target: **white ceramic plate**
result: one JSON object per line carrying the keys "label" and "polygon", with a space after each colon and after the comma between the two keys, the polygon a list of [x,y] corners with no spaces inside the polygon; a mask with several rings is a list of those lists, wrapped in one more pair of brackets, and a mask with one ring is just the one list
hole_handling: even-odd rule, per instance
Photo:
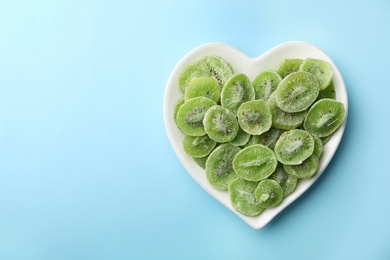
{"label": "white ceramic plate", "polygon": [[[170,76],[166,88],[164,99],[164,118],[165,126],[169,139],[174,150],[181,163],[192,177],[202,188],[255,229],[259,229],[263,227],[268,223],[280,212],[305,192],[320,176],[332,158],[341,140],[345,128],[348,111],[348,104],[347,93],[344,81],[340,72],[330,57],[323,51],[319,48],[307,42],[299,42],[296,41],[284,43],[275,47],[258,57],[254,58],[248,56],[236,49],[228,45],[221,43],[210,43],[199,46],[184,56],[174,69]],[[275,70],[280,62],[287,58],[299,58],[303,59],[308,57],[326,60],[331,64],[334,73],[333,80],[338,101],[340,101],[344,104],[346,111],[345,119],[343,123],[324,147],[323,152],[319,164],[319,172],[315,177],[307,180],[301,181],[293,193],[283,200],[281,204],[274,208],[265,210],[259,215],[255,217],[244,216],[233,208],[227,191],[221,191],[214,188],[207,181],[204,170],[196,164],[194,160],[185,153],[182,147],[182,141],[184,135],[175,124],[173,116],[174,106],[176,102],[182,95],[179,89],[177,79],[184,66],[201,58],[207,55],[216,55],[220,56],[232,65],[235,73],[244,73],[252,80],[262,71],[271,69]]]}

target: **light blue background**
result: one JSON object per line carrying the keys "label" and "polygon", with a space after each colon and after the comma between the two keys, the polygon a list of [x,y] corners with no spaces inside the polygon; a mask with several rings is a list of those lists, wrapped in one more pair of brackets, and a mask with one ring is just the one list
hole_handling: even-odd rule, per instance
{"label": "light blue background", "polygon": [[[215,1],[113,1],[95,0],[33,1],[2,1],[0,9],[0,260],[37,259],[281,259],[390,259],[389,122],[390,1],[384,0],[359,2],[353,1]],[[315,185],[262,230],[254,230],[200,188],[180,164],[168,140],[163,123],[163,97],[166,83],[173,68],[186,53],[199,45],[214,41],[227,43],[254,57],[279,44],[291,40],[308,41],[320,47],[331,56],[344,76],[349,96],[349,117],[344,137],[332,162]]]}

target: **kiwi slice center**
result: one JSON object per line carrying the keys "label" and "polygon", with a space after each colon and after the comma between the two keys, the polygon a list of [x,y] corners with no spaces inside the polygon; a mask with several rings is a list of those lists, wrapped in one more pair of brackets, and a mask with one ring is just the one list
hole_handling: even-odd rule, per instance
{"label": "kiwi slice center", "polygon": [[292,99],[296,99],[300,98],[301,95],[307,92],[307,88],[304,86],[298,85],[294,87],[291,91],[291,92],[288,93],[288,96]]}
{"label": "kiwi slice center", "polygon": [[266,193],[264,194],[262,194],[260,198],[261,201],[267,201],[269,199],[270,195]]}
{"label": "kiwi slice center", "polygon": [[267,186],[266,191],[269,195],[270,193],[270,199],[273,200],[274,200],[275,196],[275,194],[274,190],[268,187]]}
{"label": "kiwi slice center", "polygon": [[209,108],[204,106],[202,107],[197,107],[195,108],[185,116],[185,121],[188,125],[193,126],[202,126],[203,124],[202,120],[203,120],[205,112]]}
{"label": "kiwi slice center", "polygon": [[264,87],[265,96],[268,97],[271,95],[272,87],[273,80],[269,77],[267,77],[264,82],[264,85],[265,89]]}
{"label": "kiwi slice center", "polygon": [[267,160],[265,160],[262,158],[257,158],[256,160],[252,160],[245,163],[241,164],[241,166],[246,167],[251,167],[260,166],[267,163]]}
{"label": "kiwi slice center", "polygon": [[210,69],[209,70],[211,75],[216,79],[220,86],[224,85],[223,84],[222,79],[219,72],[211,66],[210,65]]}
{"label": "kiwi slice center", "polygon": [[238,196],[244,200],[248,201],[250,204],[254,204],[256,203],[255,198],[253,195],[253,193],[243,190],[238,190]]}
{"label": "kiwi slice center", "polygon": [[308,73],[309,72],[315,75],[317,78],[322,80],[324,72],[321,68],[320,66],[314,65],[308,69]]}
{"label": "kiwi slice center", "polygon": [[321,116],[319,120],[318,119],[317,127],[320,128],[325,125],[329,126],[338,120],[331,120],[334,119],[334,114],[324,114],[322,115]]}
{"label": "kiwi slice center", "polygon": [[250,123],[252,124],[256,124],[260,123],[263,116],[261,115],[263,114],[257,113],[260,111],[252,110],[248,110],[245,112],[247,112],[245,116],[246,120]]}
{"label": "kiwi slice center", "polygon": [[293,140],[290,145],[286,147],[286,153],[289,154],[290,154],[301,148],[303,144],[303,140],[299,139],[295,140]]}
{"label": "kiwi slice center", "polygon": [[200,144],[205,142],[205,136],[199,136],[201,137],[196,137],[193,142],[193,144],[192,142],[193,146],[196,146]]}
{"label": "kiwi slice center", "polygon": [[224,118],[224,114],[219,113],[217,114],[216,114],[214,118],[215,122],[215,126],[218,131],[220,131],[226,134],[228,134],[230,132],[229,125],[227,123],[228,119],[227,121],[225,117]]}
{"label": "kiwi slice center", "polygon": [[228,163],[229,161],[227,157],[229,156],[227,155],[225,155],[222,159],[222,163],[220,165],[219,169],[216,170],[216,175],[219,177],[223,176],[225,174],[230,174],[230,171],[228,169],[228,165],[229,167]]}
{"label": "kiwi slice center", "polygon": [[282,116],[292,118],[294,118],[294,113],[292,113],[286,112],[281,110],[282,114]]}
{"label": "kiwi slice center", "polygon": [[239,102],[243,99],[245,91],[243,86],[240,84],[234,83],[235,88],[233,89],[235,90],[234,93],[234,103],[238,103]]}

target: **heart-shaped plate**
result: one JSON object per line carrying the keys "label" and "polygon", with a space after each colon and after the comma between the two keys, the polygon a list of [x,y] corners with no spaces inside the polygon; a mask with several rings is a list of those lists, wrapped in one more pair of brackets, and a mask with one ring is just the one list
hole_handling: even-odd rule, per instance
{"label": "heart-shaped plate", "polygon": [[[348,102],[347,93],[344,81],[340,72],[330,57],[323,51],[319,48],[307,42],[294,41],[281,44],[271,49],[257,58],[251,58],[238,50],[228,45],[221,43],[210,43],[202,45],[194,49],[187,54],[182,59],[176,66],[171,74],[166,87],[164,99],[164,120],[167,133],[172,146],[177,156],[187,171],[199,185],[211,195],[255,229],[259,229],[263,227],[268,223],[280,212],[305,192],[319,177],[328,165],[337,149],[345,129],[348,112]],[[303,59],[309,57],[328,61],[331,65],[334,73],[333,77],[333,81],[336,93],[336,99],[344,104],[346,112],[344,121],[328,142],[323,146],[323,153],[320,159],[318,172],[314,178],[300,181],[297,186],[295,191],[284,199],[277,207],[265,210],[259,215],[255,217],[249,217],[243,215],[233,208],[231,204],[229,195],[227,191],[220,191],[211,186],[206,178],[204,169],[197,165],[193,159],[185,153],[182,146],[182,142],[184,135],[176,125],[173,117],[174,111],[174,106],[177,100],[183,95],[180,91],[178,85],[178,78],[179,74],[186,65],[208,55],[216,55],[221,57],[232,65],[235,73],[245,73],[252,81],[261,71],[268,70],[275,70],[280,62],[287,58],[298,58]]]}

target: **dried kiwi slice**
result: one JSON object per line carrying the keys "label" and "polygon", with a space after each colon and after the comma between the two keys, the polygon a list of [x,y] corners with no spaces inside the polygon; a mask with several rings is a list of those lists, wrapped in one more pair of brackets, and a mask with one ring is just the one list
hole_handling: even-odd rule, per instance
{"label": "dried kiwi slice", "polygon": [[268,131],[260,135],[253,135],[248,143],[248,145],[256,144],[260,144],[265,146],[271,149],[274,149],[276,143],[280,136],[280,135],[285,131],[277,128],[271,127]]}
{"label": "dried kiwi slice", "polygon": [[207,159],[205,168],[206,172],[206,176],[211,185],[216,188],[222,190],[227,190],[230,182],[237,177],[237,176],[233,168],[232,162],[235,156],[240,150],[240,148],[230,144],[222,144],[214,149],[210,154]]}
{"label": "dried kiwi slice", "polygon": [[311,73],[305,72],[294,72],[289,75],[282,80],[279,85],[275,92],[276,94],[276,102],[278,107],[287,112],[298,112],[306,110],[316,99],[319,93],[319,87],[317,79]]}
{"label": "dried kiwi slice", "polygon": [[344,105],[340,102],[330,99],[321,99],[314,104],[310,109],[307,114],[303,125],[305,130],[309,132],[309,133],[318,137],[325,137],[330,135],[342,124],[345,114],[345,110]]}
{"label": "dried kiwi slice", "polygon": [[243,146],[247,144],[251,136],[250,134],[246,133],[243,129],[239,127],[239,129],[237,135],[230,143],[236,146]]}
{"label": "dried kiwi slice", "polygon": [[280,129],[289,130],[294,129],[300,126],[303,122],[305,118],[307,112],[306,110],[299,112],[291,113],[293,112],[286,112],[281,109],[277,106],[275,95],[276,94],[272,94],[269,98],[267,102],[269,106],[272,116],[272,126],[273,126]]}
{"label": "dried kiwi slice", "polygon": [[259,181],[266,178],[273,173],[276,168],[277,164],[277,160],[273,151],[267,147],[262,145],[251,145],[241,150],[235,157],[233,161],[233,167],[235,171],[238,176],[249,181]]}
{"label": "dried kiwi slice", "polygon": [[267,179],[260,181],[255,191],[255,198],[261,207],[266,208],[271,208],[277,206],[282,201],[283,197],[283,191],[281,187],[277,181],[268,179]]}
{"label": "dried kiwi slice", "polygon": [[176,102],[174,106],[174,118],[176,125],[177,123],[177,115],[179,108],[180,110],[181,105],[183,105],[185,101],[184,102],[184,98],[183,96],[179,98]]}
{"label": "dried kiwi slice", "polygon": [[232,111],[235,116],[238,109],[241,104],[248,101],[254,100],[255,96],[254,90],[252,85],[248,77],[244,74],[234,74],[229,80],[224,87],[221,93],[221,104],[225,107]]}
{"label": "dried kiwi slice", "polygon": [[321,154],[322,154],[323,148],[322,140],[316,136],[312,136],[314,140],[314,147],[313,154],[317,156],[317,158],[320,158]]}
{"label": "dried kiwi slice", "polygon": [[241,178],[235,178],[229,185],[228,190],[232,205],[235,209],[244,215],[249,216],[255,216],[260,214],[264,210],[255,199],[255,191],[258,185],[258,182],[254,182],[245,180]]}
{"label": "dried kiwi slice", "polygon": [[306,58],[302,63],[300,67],[300,71],[305,71],[310,73],[314,75],[318,81],[319,85],[319,86],[321,90],[327,88],[329,85],[332,79],[333,75],[333,71],[330,64],[326,61],[318,59],[308,58]]}
{"label": "dried kiwi slice", "polygon": [[185,93],[185,90],[190,82],[191,81],[196,78],[201,77],[206,77],[210,76],[210,73],[207,64],[203,62],[197,61],[196,61],[185,66],[184,68],[179,75],[178,80],[178,84],[180,89],[182,93]]}
{"label": "dried kiwi slice", "polygon": [[269,97],[276,89],[282,78],[276,71],[268,70],[269,71],[264,71],[262,72],[254,79],[252,84],[255,92],[255,98],[256,100],[261,99],[265,101],[267,101]]}
{"label": "dried kiwi slice", "polygon": [[203,136],[185,136],[183,140],[183,147],[185,152],[190,156],[195,158],[199,158],[207,156],[215,147],[217,143],[206,135]]}
{"label": "dried kiwi slice", "polygon": [[241,104],[237,112],[238,122],[241,128],[246,132],[252,135],[259,135],[269,130],[272,124],[271,112],[267,103],[263,100],[252,100],[254,101],[249,101]]}
{"label": "dried kiwi slice", "polygon": [[334,84],[332,80],[329,85],[329,86],[324,89],[320,90],[319,94],[317,98],[317,100],[328,98],[331,99],[336,99],[336,94]]}
{"label": "dried kiwi slice", "polygon": [[311,155],[313,154],[314,148],[314,140],[312,136],[306,131],[298,129],[294,129],[285,132],[281,135],[277,142],[275,146],[275,154],[279,162],[283,164],[291,165],[295,165],[300,164]]}
{"label": "dried kiwi slice", "polygon": [[220,89],[221,89],[216,79],[212,77],[200,77],[190,81],[187,88],[186,88],[184,97],[185,101],[195,97],[203,96],[207,98],[211,99],[218,103],[220,98]]}
{"label": "dried kiwi slice", "polygon": [[295,72],[299,71],[300,65],[301,65],[303,60],[301,59],[285,59],[285,60],[281,62],[278,66],[277,71],[278,74],[283,78],[292,73]]}
{"label": "dried kiwi slice", "polygon": [[283,196],[284,198],[291,194],[295,189],[297,185],[297,178],[289,174],[284,170],[283,165],[279,163],[276,169],[268,178],[269,179],[277,181],[281,187],[283,191]]}
{"label": "dried kiwi slice", "polygon": [[204,128],[209,137],[217,142],[222,143],[229,142],[233,140],[237,135],[239,127],[238,123],[236,118],[231,111],[221,106],[217,105],[212,107],[206,112],[203,120]]}
{"label": "dried kiwi slice", "polygon": [[328,141],[329,141],[333,134],[330,135],[325,137],[322,137],[320,138],[322,142],[323,147]]}
{"label": "dried kiwi slice", "polygon": [[210,56],[206,56],[201,59],[200,58],[200,62],[204,62],[205,63],[209,73],[210,73],[210,76],[214,77],[218,82],[221,88],[223,88],[227,81],[234,73],[234,71],[230,63],[229,63],[225,60],[219,56],[211,55]]}
{"label": "dried kiwi slice", "polygon": [[200,158],[194,158],[194,161],[203,169],[205,169],[206,162],[208,158],[208,156]]}
{"label": "dried kiwi slice", "polygon": [[300,164],[296,165],[283,165],[284,168],[287,173],[300,179],[305,179],[313,177],[317,172],[318,169],[319,159],[313,154],[305,160]]}
{"label": "dried kiwi slice", "polygon": [[206,134],[203,124],[203,119],[206,112],[209,108],[216,105],[216,102],[210,99],[203,97],[198,97],[191,99],[186,102],[182,104],[178,111],[177,116],[177,124],[180,129],[187,135],[194,136],[201,136]]}

